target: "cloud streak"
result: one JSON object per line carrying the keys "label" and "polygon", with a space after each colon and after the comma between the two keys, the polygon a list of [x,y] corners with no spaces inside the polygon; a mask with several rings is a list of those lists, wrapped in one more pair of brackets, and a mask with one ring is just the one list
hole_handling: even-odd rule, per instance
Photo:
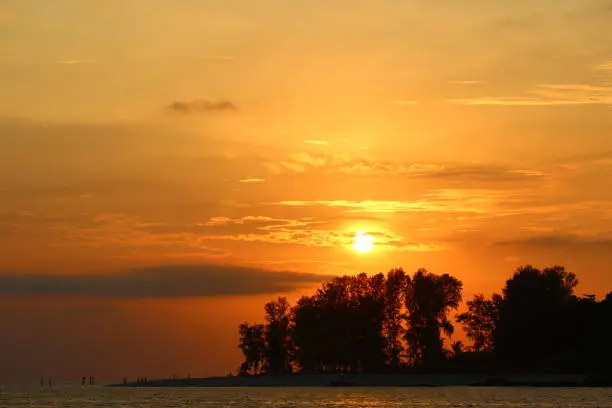
{"label": "cloud streak", "polygon": [[596,69],[601,70],[608,71],[612,71],[612,60],[605,62],[596,66]]}
{"label": "cloud streak", "polygon": [[418,106],[419,104],[417,101],[413,100],[394,100],[392,103],[396,105],[405,106]]}
{"label": "cloud streak", "polygon": [[281,201],[273,204],[287,206],[322,206],[343,209],[347,212],[362,213],[417,213],[438,212],[484,214],[491,213],[497,211],[500,202],[513,199],[508,191],[482,190],[463,190],[443,189],[433,191],[423,195],[418,199],[410,201],[386,200],[370,200],[358,201],[336,200],[302,201]]}
{"label": "cloud streak", "polygon": [[448,100],[450,103],[463,105],[480,106],[523,106],[527,107],[534,106],[557,106],[580,105],[612,105],[612,87],[583,84],[542,84],[537,86],[525,96],[496,96],[472,98],[460,98]]}
{"label": "cloud streak", "polygon": [[237,111],[237,107],[233,102],[226,100],[214,101],[201,99],[190,101],[176,101],[171,103],[167,108],[174,113],[185,114],[203,113],[214,112],[220,112]]}
{"label": "cloud streak", "polygon": [[454,81],[450,81],[450,83],[460,85],[472,85],[483,84],[484,82],[485,81],[477,80],[452,80]]}
{"label": "cloud streak", "polygon": [[[224,240],[229,241],[257,242],[269,244],[288,244],[319,248],[348,246],[352,244],[356,231],[330,228],[327,221],[319,221],[314,218],[288,219],[277,219],[265,216],[247,216],[240,218],[214,217],[208,220],[203,226],[209,228],[214,228],[216,232],[210,234],[202,235],[200,239],[204,241]],[[374,231],[364,231],[376,238],[376,248],[380,250],[396,251],[425,252],[449,250],[450,247],[434,242],[417,242],[409,241],[389,231],[381,230]]]}
{"label": "cloud streak", "polygon": [[546,176],[545,172],[535,169],[510,168],[498,165],[484,164],[461,164],[443,163],[409,162],[375,160],[366,157],[352,156],[342,154],[330,155],[302,152],[293,154],[282,160],[263,163],[265,167],[273,174],[292,173],[304,173],[315,170],[331,173],[368,177],[375,176],[404,176],[416,178],[427,178],[504,181],[523,181]]}
{"label": "cloud streak", "polygon": [[303,142],[307,144],[320,145],[328,145],[328,142],[323,140],[304,140]]}
{"label": "cloud streak", "polygon": [[63,65],[78,65],[93,64],[97,63],[97,61],[92,59],[78,59],[74,60],[59,60],[55,62],[56,64]]}
{"label": "cloud streak", "polygon": [[592,235],[592,236],[572,234],[550,234],[546,235],[531,236],[526,238],[499,242],[498,245],[505,246],[521,246],[543,248],[588,247],[595,247],[612,248],[612,236],[608,235]]}
{"label": "cloud streak", "polygon": [[238,180],[241,183],[262,183],[266,181],[266,179],[260,178],[246,178]]}
{"label": "cloud streak", "polygon": [[329,276],[294,272],[271,272],[256,268],[213,265],[164,266],[130,270],[112,274],[98,275],[61,276],[53,275],[0,275],[0,295],[57,296],[81,296],[111,298],[159,298],[208,297],[269,294],[290,292],[302,288],[306,288],[330,278]]}

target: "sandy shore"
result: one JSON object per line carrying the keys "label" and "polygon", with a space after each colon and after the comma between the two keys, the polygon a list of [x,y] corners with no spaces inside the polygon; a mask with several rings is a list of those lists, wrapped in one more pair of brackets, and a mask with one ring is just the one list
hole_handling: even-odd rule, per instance
{"label": "sandy shore", "polygon": [[126,383],[117,386],[142,387],[301,387],[354,386],[373,387],[388,386],[393,387],[424,386],[571,386],[575,387],[579,386],[590,385],[585,375],[562,374],[503,375],[427,374],[362,374],[350,375],[328,374],[299,374],[275,376],[270,375],[247,377],[221,377],[199,378],[165,379],[149,380],[146,384]]}

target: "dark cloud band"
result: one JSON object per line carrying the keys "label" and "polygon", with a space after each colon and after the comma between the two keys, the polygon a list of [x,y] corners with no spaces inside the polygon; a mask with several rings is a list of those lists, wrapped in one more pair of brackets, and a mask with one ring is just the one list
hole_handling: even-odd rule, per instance
{"label": "dark cloud band", "polygon": [[212,265],[190,265],[186,266],[168,266],[137,269],[105,275],[20,275],[16,274],[0,275],[0,295],[24,295],[43,296],[47,295],[70,296],[84,296],[126,298],[195,297],[203,297],[284,293],[312,286],[330,278],[329,276],[294,272],[272,272],[255,268]]}
{"label": "dark cloud band", "polygon": [[184,114],[199,113],[213,112],[236,111],[237,107],[230,101],[224,100],[218,101],[200,100],[188,101],[190,102],[180,101],[172,102],[168,107],[172,112]]}

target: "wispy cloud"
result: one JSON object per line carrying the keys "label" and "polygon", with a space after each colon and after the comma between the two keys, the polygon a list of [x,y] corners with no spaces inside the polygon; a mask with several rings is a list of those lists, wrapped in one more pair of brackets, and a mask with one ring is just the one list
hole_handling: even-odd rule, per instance
{"label": "wispy cloud", "polygon": [[376,160],[366,157],[353,156],[342,154],[331,155],[301,152],[291,155],[280,161],[263,163],[265,167],[274,174],[287,173],[303,173],[316,170],[326,172],[368,177],[382,175],[389,176],[393,175],[419,178],[439,178],[475,180],[512,181],[517,180],[524,181],[528,178],[545,177],[546,173],[542,170],[534,169],[514,169],[497,165],[485,164],[469,164],[407,162]]}
{"label": "wispy cloud", "polygon": [[453,84],[464,85],[475,85],[484,83],[484,81],[476,80],[454,80],[449,82]]}
{"label": "wispy cloud", "polygon": [[529,201],[525,190],[455,189],[440,189],[423,194],[413,201],[375,200],[356,201],[338,200],[326,200],[312,201],[290,200],[277,202],[276,205],[295,207],[312,207],[319,206],[339,209],[349,213],[445,213],[468,214],[484,218],[495,218],[522,215],[541,215],[557,213],[561,211],[578,210],[592,207],[597,204],[591,203],[567,204],[563,205]]}
{"label": "wispy cloud", "polygon": [[564,170],[575,171],[583,170],[588,168],[601,170],[612,167],[612,151],[598,151],[600,152],[575,155],[551,162],[551,166],[555,166]]}
{"label": "wispy cloud", "polygon": [[605,62],[596,66],[595,68],[600,70],[611,71],[612,71],[612,60]]}
{"label": "wispy cloud", "polygon": [[0,295],[28,295],[83,296],[125,298],[198,297],[248,295],[283,293],[309,287],[330,278],[329,276],[294,272],[271,272],[256,268],[204,264],[200,265],[175,265],[136,269],[96,275],[28,275],[6,274],[0,275]]}
{"label": "wispy cloud", "polygon": [[346,209],[346,212],[387,213],[414,212],[460,212],[482,214],[489,212],[494,202],[494,198],[500,193],[485,190],[478,191],[438,190],[423,195],[421,199],[410,201],[378,200],[354,201],[339,200],[321,201],[282,201],[276,204],[288,206],[323,206],[341,208]]}
{"label": "wispy cloud", "polygon": [[510,97],[484,97],[486,98],[453,99],[452,103],[464,105],[481,106],[522,106],[526,107],[545,106],[589,105],[599,103],[589,100],[551,100],[532,98]]}
{"label": "wispy cloud", "polygon": [[416,106],[420,104],[417,101],[413,100],[395,100],[391,102],[394,103],[392,104],[403,106]]}
{"label": "wispy cloud", "polygon": [[310,219],[297,220],[281,219],[265,216],[245,216],[240,218],[218,217],[212,217],[203,225],[208,226],[226,225],[235,224],[245,224],[251,222],[256,222],[260,223],[264,222],[269,223],[280,225],[298,225],[303,226],[309,224]]}
{"label": "wispy cloud", "polygon": [[612,87],[608,86],[603,86],[583,84],[541,84],[524,96],[498,96],[471,98],[465,98],[451,99],[450,102],[456,104],[479,106],[553,106],[576,105],[612,105]]}
{"label": "wispy cloud", "polygon": [[[287,219],[277,219],[265,216],[248,216],[239,218],[215,217],[206,222],[204,226],[214,228],[215,233],[204,232],[200,239],[207,241],[223,240],[230,241],[257,242],[271,244],[280,244],[297,245],[320,248],[350,246],[357,231],[340,229],[330,227],[328,222],[313,218]],[[409,241],[398,235],[386,230],[366,231],[375,238],[377,250],[424,252],[450,250],[449,246],[433,242],[419,242]]]}
{"label": "wispy cloud", "polygon": [[506,241],[498,242],[498,245],[507,246],[520,246],[544,248],[575,247],[603,247],[612,249],[612,234],[585,235],[573,234],[552,234],[533,236]]}
{"label": "wispy cloud", "polygon": [[303,142],[307,144],[320,145],[328,145],[328,142],[323,140],[304,140]]}
{"label": "wispy cloud", "polygon": [[517,169],[515,170],[509,170],[508,172],[512,174],[516,174],[521,175],[528,177],[543,177],[547,174],[544,171],[531,169]]}
{"label": "wispy cloud", "polygon": [[238,180],[241,183],[262,183],[266,181],[266,179],[260,178],[246,178]]}
{"label": "wispy cloud", "polygon": [[169,110],[176,113],[184,114],[231,111],[237,111],[235,104],[230,101],[226,100],[214,101],[202,99],[187,102],[181,101],[175,101],[168,106]]}
{"label": "wispy cloud", "polygon": [[90,59],[75,59],[73,60],[61,60],[55,61],[56,64],[65,65],[79,65],[92,64],[96,64],[97,62],[96,60]]}

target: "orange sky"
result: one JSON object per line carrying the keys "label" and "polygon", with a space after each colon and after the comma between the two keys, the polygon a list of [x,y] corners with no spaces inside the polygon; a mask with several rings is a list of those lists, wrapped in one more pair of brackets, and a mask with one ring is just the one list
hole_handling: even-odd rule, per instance
{"label": "orange sky", "polygon": [[[402,265],[408,272],[424,266],[434,273],[450,272],[464,281],[466,294],[498,291],[516,266],[562,264],[580,277],[579,293],[603,293],[612,289],[612,34],[608,27],[612,12],[607,0],[462,1],[440,0],[373,1],[263,0],[107,0],[103,2],[0,0],[0,306],[0,351],[0,381],[35,380],[42,374],[75,379],[87,374],[118,381],[125,376],[213,375],[235,370],[239,363],[236,328],[243,320],[260,320],[262,303],[282,292],[295,299],[298,292],[313,289],[324,276],[365,271],[371,274]],[[376,238],[375,251],[362,255],[350,248],[353,235],[362,229]]]}

